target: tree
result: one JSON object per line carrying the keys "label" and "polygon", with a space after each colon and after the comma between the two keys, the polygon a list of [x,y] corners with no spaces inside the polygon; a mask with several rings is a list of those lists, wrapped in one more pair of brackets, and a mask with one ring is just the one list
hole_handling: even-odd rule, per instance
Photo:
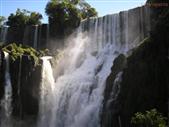
{"label": "tree", "polygon": [[83,0],[52,0],[48,2],[45,9],[46,14],[49,16],[49,22],[52,27],[55,31],[50,32],[53,33],[55,33],[54,37],[58,35],[58,34],[62,35],[65,33],[71,33],[73,29],[79,26],[81,20],[87,18],[95,16],[97,16],[97,13],[95,9],[93,8],[87,3]]}
{"label": "tree", "polygon": [[97,14],[97,13],[94,8],[87,7],[87,8],[82,9],[81,15],[82,19],[84,19],[96,16]]}
{"label": "tree", "polygon": [[28,20],[26,24],[28,25],[32,25],[41,24],[41,21],[39,21],[43,18],[41,14],[36,12],[31,12]]}
{"label": "tree", "polygon": [[162,116],[163,115],[156,110],[157,109],[153,109],[149,111],[147,111],[144,113],[139,112],[135,113],[134,118],[133,116],[131,122],[134,126],[135,125],[138,127],[167,127],[166,122],[166,118]]}
{"label": "tree", "polygon": [[8,17],[7,25],[11,26],[12,27],[25,27],[27,25],[34,25],[41,24],[40,20],[42,19],[42,15],[36,12],[29,12],[31,11],[17,9],[16,13],[14,15],[13,13],[9,15],[11,16]]}
{"label": "tree", "polygon": [[2,26],[4,21],[7,19],[3,16],[0,16],[0,26]]}
{"label": "tree", "polygon": [[10,38],[10,42],[15,42],[22,43],[24,35],[25,29],[26,26],[29,25],[34,25],[41,24],[42,15],[36,12],[31,12],[24,9],[24,10],[17,9],[15,13],[11,13],[10,16],[9,16],[7,21],[7,25],[10,26],[9,29],[9,35],[11,36]]}
{"label": "tree", "polygon": [[88,3],[83,0],[79,0],[78,4],[80,4],[77,6],[80,6],[80,10],[81,18],[84,19],[92,17],[96,17],[98,14],[95,8],[91,7]]}

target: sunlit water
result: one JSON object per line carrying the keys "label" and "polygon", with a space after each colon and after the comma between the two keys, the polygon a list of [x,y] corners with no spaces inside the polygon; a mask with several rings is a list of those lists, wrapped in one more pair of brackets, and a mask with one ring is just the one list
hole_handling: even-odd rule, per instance
{"label": "sunlit water", "polygon": [[[66,43],[66,47],[59,53],[63,54],[56,60],[57,65],[51,65],[51,59],[53,58],[47,56],[42,58],[42,76],[40,90],[39,110],[38,119],[36,125],[26,126],[33,127],[31,126],[42,127],[100,127],[100,113],[102,109],[102,104],[104,97],[105,82],[111,71],[111,67],[113,66],[113,61],[120,53],[127,54],[129,50],[137,46],[146,34],[145,33],[141,33],[138,31],[147,31],[148,23],[145,19],[144,24],[147,27],[143,27],[143,15],[137,21],[137,17],[133,17],[131,24],[129,21],[129,17],[130,13],[126,11],[120,14],[114,14],[99,18],[94,18],[89,20],[83,21],[77,31],[75,36],[68,37]],[[9,101],[2,101],[3,107],[9,107],[4,110],[5,118],[10,118],[11,110],[11,94],[12,96],[11,88],[6,85],[5,88],[7,92],[5,92],[5,98]],[[115,84],[112,91],[112,98],[116,98],[120,90],[120,85],[122,73],[121,71],[116,77]],[[36,27],[34,38],[34,47],[37,47],[37,28]],[[5,75],[7,83],[10,78],[9,69],[5,69],[9,76]],[[6,93],[10,93],[8,97],[6,97]],[[8,127],[7,122],[6,125],[1,127]],[[133,22],[136,25],[132,26]],[[25,125],[21,123],[20,126]],[[4,106],[7,104],[9,106]]]}
{"label": "sunlit water", "polygon": [[8,27],[6,26],[2,26],[1,31],[0,38],[0,42],[4,42],[3,43],[7,42],[7,41]]}
{"label": "sunlit water", "polygon": [[[45,77],[41,80],[49,81],[46,83],[44,88],[42,83],[41,95],[44,96],[43,90],[47,92],[45,98],[41,98],[41,102],[45,102],[46,103],[41,103],[40,107],[45,106],[43,113],[40,109],[40,118],[42,118],[38,122],[41,127],[100,127],[100,113],[102,108],[103,96],[105,85],[106,80],[109,75],[110,74],[114,59],[121,53],[126,54],[132,48],[137,46],[142,38],[141,32],[131,39],[132,35],[129,31],[140,28],[139,25],[134,27],[129,27],[129,23],[128,12],[124,12],[122,16],[119,14],[109,15],[103,18],[94,18],[89,20],[83,21],[77,31],[77,35],[67,39],[67,47],[61,52],[62,56],[57,59],[57,65],[53,67],[53,77],[52,79],[51,65],[49,65],[49,60],[46,60],[46,67],[48,68]],[[116,85],[112,89],[116,92],[111,94],[115,99],[118,94],[120,89],[120,83],[122,72],[117,75],[115,82]],[[141,24],[142,22],[138,20],[138,24]],[[53,82],[55,78],[55,84]],[[123,24],[123,27],[120,25]]]}
{"label": "sunlit water", "polygon": [[40,88],[41,90],[40,99],[39,116],[38,127],[42,127],[42,126],[46,127],[48,126],[52,115],[51,116],[52,112],[52,109],[54,105],[53,106],[54,96],[55,93],[54,92],[55,87],[53,75],[52,68],[50,63],[50,59],[53,57],[46,56],[41,58],[43,63],[42,64],[42,75],[41,88]]}

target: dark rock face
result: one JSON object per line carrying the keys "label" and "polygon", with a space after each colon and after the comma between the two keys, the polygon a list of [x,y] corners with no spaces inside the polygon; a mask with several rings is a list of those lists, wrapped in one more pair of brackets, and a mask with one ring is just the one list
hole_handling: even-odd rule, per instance
{"label": "dark rock face", "polygon": [[[16,117],[24,119],[24,117],[33,115],[37,116],[38,111],[39,95],[39,88],[41,81],[41,67],[40,65],[36,66],[34,66],[34,61],[26,56],[23,56],[23,57],[14,61],[13,62],[11,58],[10,61],[10,72],[12,87],[12,99],[13,115]],[[0,59],[1,62],[0,67],[0,83],[1,81],[0,88],[0,96],[1,100],[4,95],[4,87],[5,77],[4,79],[5,71],[5,65],[4,61],[3,54],[1,51],[1,55],[2,59]]]}
{"label": "dark rock face", "polygon": [[2,99],[4,92],[4,87],[3,83],[4,85],[4,80],[5,78],[3,74],[5,73],[4,66],[5,66],[4,59],[4,55],[2,51],[0,51],[0,101]]}
{"label": "dark rock face", "polygon": [[[102,127],[119,127],[119,118],[121,119],[120,121],[123,127],[127,127],[131,126],[130,124],[131,118],[135,112],[143,112],[150,109],[155,108],[166,116],[167,116],[168,109],[167,111],[168,106],[167,103],[168,102],[167,95],[168,86],[167,85],[167,78],[169,67],[168,68],[169,62],[166,56],[167,56],[167,47],[165,47],[164,43],[159,43],[158,41],[154,40],[147,40],[133,52],[132,55],[127,58],[127,64],[126,68],[123,69],[123,72],[120,92],[116,101],[111,105],[107,111],[103,108],[103,118]],[[114,76],[113,74],[116,69],[113,70],[114,67],[115,69],[115,63],[112,68],[112,72],[108,78],[106,85],[104,105],[108,102],[106,98],[111,93],[111,89],[114,81]],[[110,115],[106,119],[105,115],[106,113]]]}
{"label": "dark rock face", "polygon": [[13,43],[14,42],[20,44],[18,43],[22,44],[24,35],[24,30],[25,28],[11,27],[9,27],[7,35],[7,38],[6,43]]}
{"label": "dark rock face", "polygon": [[119,98],[121,105],[121,109],[120,114],[123,120],[123,126],[125,126],[129,125],[130,119],[132,115],[136,112],[140,111],[142,112],[149,109],[156,108],[161,112],[166,115],[167,111],[167,72],[166,70],[168,62],[167,57],[166,59],[165,55],[163,51],[166,49],[161,45],[156,46],[155,42],[151,42],[151,41],[146,43],[137,49],[138,50],[133,53],[133,55],[128,58],[127,68],[124,71],[123,79],[121,85],[121,93],[119,97]]}
{"label": "dark rock face", "polygon": [[117,100],[109,101],[111,99],[111,95],[114,84],[115,79],[119,72],[120,72],[125,68],[127,60],[125,56],[122,54],[121,54],[114,60],[113,67],[111,69],[111,73],[107,79],[106,84],[105,92],[104,93],[103,110],[101,117],[101,123],[102,127],[112,127],[116,126],[115,127],[119,125],[118,121],[118,117],[119,107],[115,107],[117,106],[119,102]]}
{"label": "dark rock face", "polygon": [[47,43],[49,40],[48,41],[49,37],[48,38],[49,34],[49,28],[48,24],[42,24],[42,25],[26,26],[25,30],[24,31],[23,43],[24,45],[28,45],[35,48],[36,49],[42,49],[47,48]]}
{"label": "dark rock face", "polygon": [[[103,103],[103,108],[101,126],[104,127],[128,127],[132,126],[130,122],[133,115],[137,112],[143,112],[155,108],[160,112],[166,117],[168,112],[168,94],[169,86],[168,88],[169,81],[167,76],[169,75],[169,61],[168,57],[169,41],[169,24],[168,26],[169,18],[169,14],[166,9],[160,10],[162,9],[152,9],[151,16],[151,25],[150,38],[145,40],[138,48],[134,49],[131,55],[127,59],[126,67],[123,69],[122,80],[120,84],[120,92],[117,97],[115,102],[112,103],[109,107],[105,109],[105,104],[108,104],[110,99],[112,98],[106,99],[108,94],[109,96],[112,91],[113,84],[114,80],[114,75],[111,74],[115,73],[113,69],[106,83],[105,96]],[[136,33],[145,32],[143,31],[137,31],[136,29]],[[114,64],[112,68],[115,66]],[[106,89],[109,88],[109,90]]]}
{"label": "dark rock face", "polygon": [[34,37],[35,39],[36,26],[26,26],[26,27],[24,31],[23,41],[22,41],[24,45],[30,45],[28,46],[34,47]]}
{"label": "dark rock face", "polygon": [[23,112],[23,115],[37,115],[38,111],[38,107],[39,93],[39,87],[41,80],[41,66],[34,67],[33,62],[34,61],[29,61],[28,63],[28,58],[26,57],[22,57],[21,70],[21,80],[19,86],[20,84],[20,88],[21,104],[21,109],[24,110],[20,112]]}
{"label": "dark rock face", "polygon": [[39,26],[38,29],[38,47],[37,45],[38,49],[42,49],[47,48],[47,44],[49,40],[49,25],[47,24],[43,24]]}
{"label": "dark rock face", "polygon": [[57,39],[55,38],[59,39],[63,39],[64,35],[64,25],[63,24],[65,23],[61,22],[56,22],[56,19],[50,18],[49,16],[49,20],[50,32],[50,37],[53,39]]}
{"label": "dark rock face", "polygon": [[4,37],[4,32],[3,34],[5,26],[0,29],[0,33],[1,33],[0,37],[0,41],[7,43],[5,44],[14,43],[28,45],[36,49],[42,49],[47,48],[47,44],[49,37],[49,25],[47,24],[44,24],[40,25],[36,25],[26,26],[22,28],[14,27],[9,27],[7,33],[8,34],[6,36],[4,41]]}

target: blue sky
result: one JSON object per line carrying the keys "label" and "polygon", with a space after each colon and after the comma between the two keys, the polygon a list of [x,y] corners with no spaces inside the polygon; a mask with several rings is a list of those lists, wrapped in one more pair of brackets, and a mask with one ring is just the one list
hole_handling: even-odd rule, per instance
{"label": "blue sky", "polygon": [[[46,17],[44,9],[48,0],[0,0],[0,15],[3,16],[7,17],[11,14],[9,13],[15,12],[17,8],[24,9],[26,9],[30,11],[35,11],[39,12],[43,15],[43,19],[42,21],[46,23],[47,21],[47,15]],[[86,0],[89,4],[96,8],[100,17],[101,16],[108,14],[116,13],[120,11],[127,10],[138,6],[142,6],[146,1],[147,0]]]}

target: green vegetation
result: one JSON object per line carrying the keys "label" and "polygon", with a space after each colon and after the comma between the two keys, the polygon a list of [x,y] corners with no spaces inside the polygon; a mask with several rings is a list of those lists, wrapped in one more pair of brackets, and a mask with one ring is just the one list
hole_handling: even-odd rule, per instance
{"label": "green vegetation", "polygon": [[78,0],[78,4],[80,4],[77,6],[80,6],[79,12],[80,10],[81,19],[84,19],[92,17],[96,17],[98,14],[96,10],[94,9],[96,8],[91,7],[88,3],[83,0]]}
{"label": "green vegetation", "polygon": [[50,28],[53,28],[57,34],[60,33],[61,33],[62,36],[64,33],[68,34],[72,32],[73,29],[79,26],[81,20],[84,19],[91,17],[97,16],[97,13],[95,9],[93,8],[87,3],[83,0],[52,0],[48,2],[45,9],[46,14],[49,16],[49,24],[54,25]]}
{"label": "green vegetation", "polygon": [[45,11],[46,9],[46,13],[49,17],[54,18],[56,18],[58,21],[60,18],[64,20],[69,20],[74,17],[79,17],[77,18],[85,19],[90,17],[94,17],[97,16],[97,13],[95,9],[91,7],[88,3],[83,0],[51,0],[51,1],[47,3],[46,7]]}
{"label": "green vegetation", "polygon": [[138,127],[167,127],[166,122],[166,118],[162,116],[163,115],[156,110],[157,109],[153,109],[149,111],[147,111],[144,113],[139,112],[135,113],[134,117],[132,117],[131,123],[137,126]]}
{"label": "green vegetation", "polygon": [[23,10],[17,9],[16,13],[14,14],[15,13],[10,14],[10,16],[8,18],[7,25],[9,25],[11,27],[24,27],[26,25],[34,25],[41,24],[42,15],[40,13],[27,11],[28,10]]}
{"label": "green vegetation", "polygon": [[6,20],[4,16],[0,16],[0,28],[2,26],[4,21]]}
{"label": "green vegetation", "polygon": [[33,48],[28,46],[20,45],[22,44],[17,45],[14,43],[10,44],[6,46],[4,46],[0,47],[2,48],[2,51],[8,52],[10,55],[13,61],[14,61],[19,58],[23,56],[28,56],[29,59],[33,59],[35,65],[38,65],[39,63],[39,61],[40,57],[44,56],[49,51],[47,50],[41,51],[37,51]]}
{"label": "green vegetation", "polygon": [[40,13],[27,11],[28,10],[23,10],[17,9],[16,13],[11,13],[6,23],[9,27],[10,25],[8,32],[9,30],[9,32],[11,36],[10,40],[8,41],[11,42],[15,42],[22,43],[24,35],[25,29],[27,25],[36,25],[41,24],[42,15]]}

